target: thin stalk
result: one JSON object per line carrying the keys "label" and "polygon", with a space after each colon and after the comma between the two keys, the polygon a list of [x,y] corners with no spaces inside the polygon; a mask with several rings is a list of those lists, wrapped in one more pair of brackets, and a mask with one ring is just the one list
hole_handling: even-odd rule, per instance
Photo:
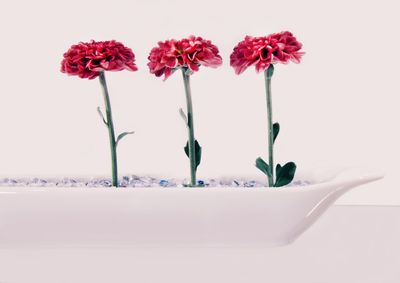
{"label": "thin stalk", "polygon": [[194,130],[193,121],[193,110],[191,94],[190,83],[190,75],[186,73],[186,68],[182,68],[182,72],[184,83],[186,99],[187,108],[188,138],[188,146],[190,165],[190,173],[191,181],[190,186],[196,186],[196,167],[195,144]]}
{"label": "thin stalk", "polygon": [[99,73],[99,79],[102,89],[103,96],[105,105],[107,128],[108,126],[109,139],[111,152],[112,186],[118,187],[118,177],[117,160],[116,143],[115,134],[112,116],[111,105],[108,91],[105,77],[105,73],[102,71],[100,72]]}
{"label": "thin stalk", "polygon": [[271,64],[264,72],[265,77],[266,95],[267,106],[268,124],[268,143],[269,165],[270,176],[268,176],[268,179],[269,187],[272,187],[274,184],[274,175],[273,142],[273,129],[272,112],[272,108],[271,85],[271,79],[273,74],[274,68],[275,67]]}

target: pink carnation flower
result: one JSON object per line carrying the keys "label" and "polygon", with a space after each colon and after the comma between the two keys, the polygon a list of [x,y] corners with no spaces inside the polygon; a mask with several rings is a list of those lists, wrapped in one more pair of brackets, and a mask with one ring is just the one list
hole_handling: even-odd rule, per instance
{"label": "pink carnation flower", "polygon": [[235,70],[236,74],[240,74],[246,70],[250,66],[255,65],[256,71],[259,72],[266,70],[270,64],[277,63],[281,63],[285,64],[291,61],[299,64],[301,58],[304,53],[300,51],[302,44],[296,40],[292,33],[287,31],[260,37],[256,37],[246,36],[244,40],[238,43],[234,48],[233,52],[230,56],[230,64]]}
{"label": "pink carnation flower", "polygon": [[66,73],[69,75],[76,75],[82,78],[94,79],[98,76],[100,71],[120,71],[126,69],[130,71],[136,71],[137,67],[134,62],[135,60],[135,56],[131,49],[125,46],[121,43],[114,40],[110,41],[101,41],[97,42],[93,40],[87,43],[81,42],[75,45],[72,45],[68,51],[64,53],[64,57],[61,63],[61,72]]}
{"label": "pink carnation flower", "polygon": [[209,41],[192,35],[179,41],[173,39],[158,43],[158,46],[152,49],[148,58],[149,60],[148,66],[150,70],[150,73],[154,74],[158,77],[164,75],[164,80],[168,78],[176,68],[182,67],[186,67],[190,69],[190,71],[195,72],[199,70],[199,66],[202,65],[209,67],[217,67],[222,64],[222,60],[218,48]]}

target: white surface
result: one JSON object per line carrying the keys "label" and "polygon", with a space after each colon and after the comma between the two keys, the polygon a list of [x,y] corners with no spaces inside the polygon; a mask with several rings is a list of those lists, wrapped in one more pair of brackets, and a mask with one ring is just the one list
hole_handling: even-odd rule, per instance
{"label": "white surface", "polygon": [[103,250],[93,249],[50,249],[44,250],[0,249],[0,283],[86,283],[90,282],[103,283],[117,282],[166,283],[218,283],[269,282],[290,283],[294,282],[309,283],[333,283],[342,282],[365,283],[398,283],[400,279],[400,244],[400,207],[356,206],[334,206],[308,231],[292,245],[278,248],[245,250],[225,249],[199,249],[151,250],[107,249]]}
{"label": "white surface", "polygon": [[399,0],[370,1],[354,0],[320,1],[316,0],[284,1],[249,0],[242,3],[206,0],[194,5],[175,0],[165,1],[140,1],[70,0],[67,4],[48,0],[0,1],[1,52],[2,56],[0,107],[0,127],[3,137],[0,141],[0,174],[10,176],[68,174],[109,174],[109,153],[107,133],[95,109],[103,105],[99,83],[66,76],[58,71],[62,55],[70,45],[80,41],[118,39],[133,49],[137,55],[138,73],[123,72],[107,74],[117,132],[134,129],[135,134],[122,141],[119,148],[120,172],[159,174],[169,176],[188,176],[188,162],[182,148],[186,141],[186,132],[177,110],[185,105],[182,79],[177,73],[165,82],[149,74],[146,64],[149,51],[160,40],[183,37],[193,33],[211,39],[220,49],[225,65],[216,70],[203,68],[192,79],[196,134],[203,148],[203,161],[199,168],[199,177],[238,174],[260,174],[253,164],[257,156],[266,157],[267,147],[265,95],[263,77],[250,69],[238,77],[229,66],[229,56],[235,44],[247,35],[262,35],[287,29],[293,32],[304,45],[305,57],[300,65],[277,66],[272,85],[275,120],[281,122],[281,132],[276,143],[276,162],[296,161],[300,170],[319,166],[376,165],[388,174],[383,181],[372,184],[365,190],[356,190],[342,199],[340,203],[400,204],[400,193],[397,180],[400,137],[398,132],[399,110],[398,68],[400,57],[395,54],[400,42],[398,35],[399,17]]}
{"label": "white surface", "polygon": [[261,248],[286,244],[294,241],[306,230],[343,194],[353,188],[383,178],[378,174],[365,173],[347,171],[332,176],[327,180],[315,180],[317,184],[298,187],[272,188],[124,188],[31,188],[19,187],[1,188],[0,193],[0,247],[107,247],[111,246],[134,247],[248,247]]}

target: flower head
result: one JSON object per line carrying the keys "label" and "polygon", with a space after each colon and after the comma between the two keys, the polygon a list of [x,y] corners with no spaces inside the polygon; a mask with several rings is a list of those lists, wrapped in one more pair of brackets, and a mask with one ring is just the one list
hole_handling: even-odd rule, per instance
{"label": "flower head", "polygon": [[73,45],[70,48],[63,56],[64,57],[61,63],[61,72],[66,73],[69,75],[76,75],[82,78],[94,79],[98,76],[100,71],[120,71],[126,69],[130,71],[136,71],[137,67],[134,62],[135,60],[135,56],[131,49],[125,46],[121,43],[114,40],[110,41],[101,41],[97,42],[93,40],[87,43],[81,42],[79,44]]}
{"label": "flower head", "polygon": [[233,52],[230,56],[230,64],[235,70],[236,74],[240,74],[250,66],[255,65],[256,71],[259,72],[266,70],[270,64],[277,63],[281,63],[285,64],[291,61],[299,64],[301,58],[304,53],[300,51],[302,45],[289,31],[282,32],[261,37],[256,37],[246,36],[244,40],[238,43],[234,48]]}
{"label": "flower head", "polygon": [[187,67],[191,72],[195,72],[199,70],[199,66],[202,65],[209,67],[217,67],[222,64],[222,60],[218,48],[209,41],[192,35],[179,41],[173,39],[158,43],[158,46],[152,49],[148,58],[149,60],[148,66],[150,70],[150,73],[154,74],[158,77],[164,75],[164,79],[167,79],[175,69],[182,67]]}

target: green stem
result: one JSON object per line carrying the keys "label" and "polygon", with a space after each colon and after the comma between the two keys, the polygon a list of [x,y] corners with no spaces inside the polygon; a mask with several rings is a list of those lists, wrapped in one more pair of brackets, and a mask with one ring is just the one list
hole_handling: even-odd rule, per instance
{"label": "green stem", "polygon": [[190,159],[190,168],[191,186],[196,186],[196,167],[195,144],[194,130],[193,121],[193,110],[191,94],[190,83],[190,75],[186,73],[187,68],[182,68],[182,72],[184,83],[186,98],[187,109],[188,137],[189,161]]}
{"label": "green stem", "polygon": [[274,172],[273,151],[273,130],[272,111],[272,107],[271,86],[271,79],[273,74],[274,68],[274,67],[271,63],[270,66],[264,72],[265,77],[266,93],[267,106],[268,124],[268,144],[269,162],[269,166],[270,176],[268,176],[268,183],[271,188],[274,184]]}
{"label": "green stem", "polygon": [[116,187],[118,187],[118,176],[117,161],[116,142],[113,121],[112,116],[111,105],[108,91],[105,76],[104,71],[100,71],[102,72],[99,72],[99,77],[100,83],[102,87],[102,91],[105,105],[107,123],[111,153],[112,173],[112,185]]}

